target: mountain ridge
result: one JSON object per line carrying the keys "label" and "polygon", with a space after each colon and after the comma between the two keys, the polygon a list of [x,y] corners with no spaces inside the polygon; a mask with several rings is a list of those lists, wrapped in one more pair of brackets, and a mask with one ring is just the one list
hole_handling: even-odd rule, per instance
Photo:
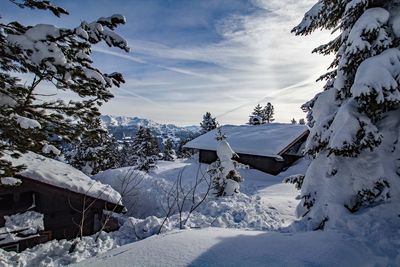
{"label": "mountain ridge", "polygon": [[134,137],[136,133],[140,126],[150,128],[151,132],[155,135],[162,145],[168,138],[171,138],[176,145],[183,140],[191,139],[199,135],[200,130],[200,126],[183,126],[183,127],[172,124],[164,124],[155,122],[149,119],[141,118],[134,116],[123,116],[105,115],[101,115],[100,118],[103,127],[107,128],[110,134],[114,136],[118,140],[123,140],[128,137]]}

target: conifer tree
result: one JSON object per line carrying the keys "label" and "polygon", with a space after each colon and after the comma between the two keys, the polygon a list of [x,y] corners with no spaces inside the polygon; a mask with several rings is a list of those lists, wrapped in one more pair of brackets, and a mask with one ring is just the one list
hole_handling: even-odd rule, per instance
{"label": "conifer tree", "polygon": [[297,124],[297,121],[293,118],[292,117],[291,124]]}
{"label": "conifer tree", "polygon": [[257,105],[254,109],[252,113],[252,115],[256,116],[263,117],[263,107],[259,104],[257,104]]}
{"label": "conifer tree", "polygon": [[248,124],[252,125],[256,125],[263,124],[263,107],[259,104],[257,104],[257,105],[254,109],[250,116]]}
{"label": "conifer tree", "polygon": [[119,160],[120,158],[119,165],[121,167],[125,167],[134,166],[136,163],[136,151],[135,151],[133,146],[133,142],[126,140],[124,140],[120,146],[119,155]]}
{"label": "conifer tree", "polygon": [[302,200],[298,210],[303,219],[304,225],[311,229],[323,229],[332,225],[338,225],[350,214],[362,209],[366,212],[376,212],[387,207],[388,212],[369,216],[385,220],[398,215],[400,196],[398,162],[400,155],[400,105],[400,32],[398,24],[394,23],[396,16],[398,22],[399,0],[375,1],[344,1],[320,0],[306,13],[301,23],[292,30],[298,35],[307,35],[318,29],[325,29],[339,32],[338,36],[328,43],[318,47],[313,51],[324,55],[331,54],[335,56],[328,73],[321,76],[320,80],[327,80],[323,90],[302,107],[307,113],[308,124],[311,128],[305,150],[314,157],[303,182],[301,192]]}
{"label": "conifer tree", "polygon": [[181,139],[178,145],[178,147],[176,153],[177,157],[180,158],[190,158],[192,156],[191,152],[187,149],[184,148],[184,145],[192,139]]}
{"label": "conifer tree", "polygon": [[133,142],[131,150],[134,152],[135,165],[137,169],[148,172],[151,169],[155,168],[158,160],[160,151],[158,143],[156,139],[152,134],[149,128],[146,128],[141,126],[138,131]]}
{"label": "conifer tree", "polygon": [[270,123],[274,121],[273,115],[274,117],[274,107],[269,101],[266,106],[263,108],[261,117],[263,118],[263,124],[266,123]]}
{"label": "conifer tree", "polygon": [[162,159],[166,161],[174,161],[176,156],[175,154],[176,154],[173,148],[173,143],[171,138],[168,138],[165,143],[164,148],[163,157]]}
{"label": "conifer tree", "polygon": [[305,125],[305,119],[301,118],[300,120],[299,118],[299,124],[301,125]]}
{"label": "conifer tree", "polygon": [[109,136],[108,131],[101,126],[100,118],[98,118],[86,127],[80,138],[80,141],[73,145],[73,150],[66,152],[66,156],[67,160],[71,165],[89,175],[93,175],[104,170],[119,167],[119,154],[118,145],[115,139]]}
{"label": "conifer tree", "polygon": [[[12,153],[24,152],[28,150],[49,156],[56,154],[62,143],[72,142],[78,138],[87,125],[91,123],[99,114],[98,107],[113,97],[109,89],[113,86],[120,86],[124,81],[120,73],[105,74],[92,65],[91,52],[91,46],[104,41],[109,47],[117,47],[125,51],[130,51],[126,41],[113,31],[119,25],[125,23],[125,18],[120,15],[114,15],[110,17],[103,17],[91,23],[83,21],[75,28],[59,28],[53,25],[41,24],[30,26],[26,26],[16,21],[1,21],[0,26],[0,137],[0,157],[8,150],[7,154]],[[36,0],[14,0],[9,2],[23,8],[50,10],[56,17],[69,12],[46,1]],[[0,176],[6,175],[11,176],[16,169],[11,167],[9,162],[5,160],[0,160]],[[81,98],[71,100],[62,100],[56,95],[58,91],[68,91],[74,93]],[[48,94],[40,90],[43,83],[53,86]],[[32,79],[22,82],[19,78],[20,74],[24,74]]]}
{"label": "conifer tree", "polygon": [[273,106],[269,101],[266,106],[262,107],[259,103],[255,108],[250,116],[249,123],[251,125],[255,125],[269,123],[275,120],[273,118],[274,112],[274,108]]}
{"label": "conifer tree", "polygon": [[217,122],[215,117],[213,118],[210,112],[206,112],[206,113],[203,117],[203,119],[200,125],[202,129],[202,133],[205,133],[217,128],[218,126],[218,122]]}

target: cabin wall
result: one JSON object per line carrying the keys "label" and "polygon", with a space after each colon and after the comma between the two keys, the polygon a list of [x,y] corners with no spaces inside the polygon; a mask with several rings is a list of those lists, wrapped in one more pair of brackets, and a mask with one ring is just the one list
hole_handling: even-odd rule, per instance
{"label": "cabin wall", "polygon": [[[300,156],[292,155],[282,155],[283,161],[279,161],[276,159],[271,157],[267,157],[254,155],[242,154],[238,154],[239,158],[234,159],[241,163],[248,165],[253,168],[274,175],[278,174],[294,163],[294,162],[300,158]],[[207,150],[199,150],[199,162],[209,164],[216,161],[218,157],[215,151]]]}
{"label": "cabin wall", "polygon": [[[41,183],[36,182],[28,179],[22,179],[22,185],[15,187],[8,187],[0,186],[0,227],[4,226],[5,221],[3,216],[26,212],[33,203],[33,194],[35,197],[34,206],[31,210],[44,214],[44,225],[47,236],[51,239],[69,239],[77,237],[79,233],[79,226],[81,222],[83,205],[86,201],[86,207],[90,205],[85,214],[84,219],[83,235],[90,235],[99,230],[98,226],[103,216],[104,201],[98,200],[91,198],[84,198],[83,195],[61,189]],[[7,200],[3,203],[2,196],[12,195],[12,201]],[[21,247],[29,247],[28,243],[24,245],[21,243]],[[34,241],[23,241],[26,242],[36,242]]]}

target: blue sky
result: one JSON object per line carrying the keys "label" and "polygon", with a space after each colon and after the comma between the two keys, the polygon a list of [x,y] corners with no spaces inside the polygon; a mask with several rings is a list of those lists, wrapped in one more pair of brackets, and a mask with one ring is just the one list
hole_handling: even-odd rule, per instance
{"label": "blue sky", "polygon": [[325,71],[330,59],[311,54],[312,48],[330,39],[327,33],[321,33],[311,37],[295,37],[289,31],[301,20],[303,13],[316,1],[310,0],[195,0],[106,0],[75,0],[63,1],[59,0],[53,2],[68,9],[70,15],[57,18],[45,12],[18,9],[7,1],[0,1],[0,13],[5,21],[18,20],[26,24],[49,23],[62,27],[77,27],[82,20],[92,21],[102,16],[108,16],[116,13],[124,15],[127,19],[127,24],[117,29],[117,33],[127,39],[132,51],[128,53],[103,46],[96,46],[93,58],[96,65],[105,72],[119,71],[124,74],[127,83],[121,88],[112,90],[116,97],[102,107],[102,112],[106,114],[136,116],[152,119],[158,122],[173,123],[180,125],[198,124],[205,112],[210,111],[223,124],[241,124],[246,122],[253,107],[259,103],[264,105],[269,101],[275,106],[277,122],[289,122],[292,117],[298,119],[305,116],[299,107],[321,89],[321,85],[314,82],[317,77]]}

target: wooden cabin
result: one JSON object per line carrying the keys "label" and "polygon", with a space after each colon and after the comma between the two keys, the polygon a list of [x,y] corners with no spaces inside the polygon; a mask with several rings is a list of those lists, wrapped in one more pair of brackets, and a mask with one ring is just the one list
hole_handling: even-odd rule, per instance
{"label": "wooden cabin", "polygon": [[[234,151],[238,154],[239,158],[235,158],[235,160],[251,167],[270,174],[276,175],[287,168],[303,156],[304,144],[309,133],[307,127],[303,125],[299,125],[276,123],[258,125],[226,125],[221,127],[222,133],[226,135],[228,142]],[[217,142],[215,138],[217,131],[213,130],[187,143],[184,148],[189,149],[193,149],[199,152],[199,162],[209,164],[217,160],[217,156],[216,152]]]}
{"label": "wooden cabin", "polygon": [[[100,230],[105,222],[104,210],[120,213],[124,210],[120,195],[109,186],[93,180],[81,172],[64,163],[29,152],[17,160],[13,159],[15,165],[24,164],[28,167],[13,178],[20,183],[14,185],[0,183],[0,248],[8,250],[21,251],[34,245],[54,239],[71,239],[81,235],[91,235]],[[24,234],[24,229],[19,229],[12,231],[5,226],[7,216],[18,214],[23,214],[28,211],[34,211],[43,215],[43,222],[44,228],[36,233]],[[110,231],[118,229],[118,224],[112,220],[108,220],[108,224],[102,229]]]}

